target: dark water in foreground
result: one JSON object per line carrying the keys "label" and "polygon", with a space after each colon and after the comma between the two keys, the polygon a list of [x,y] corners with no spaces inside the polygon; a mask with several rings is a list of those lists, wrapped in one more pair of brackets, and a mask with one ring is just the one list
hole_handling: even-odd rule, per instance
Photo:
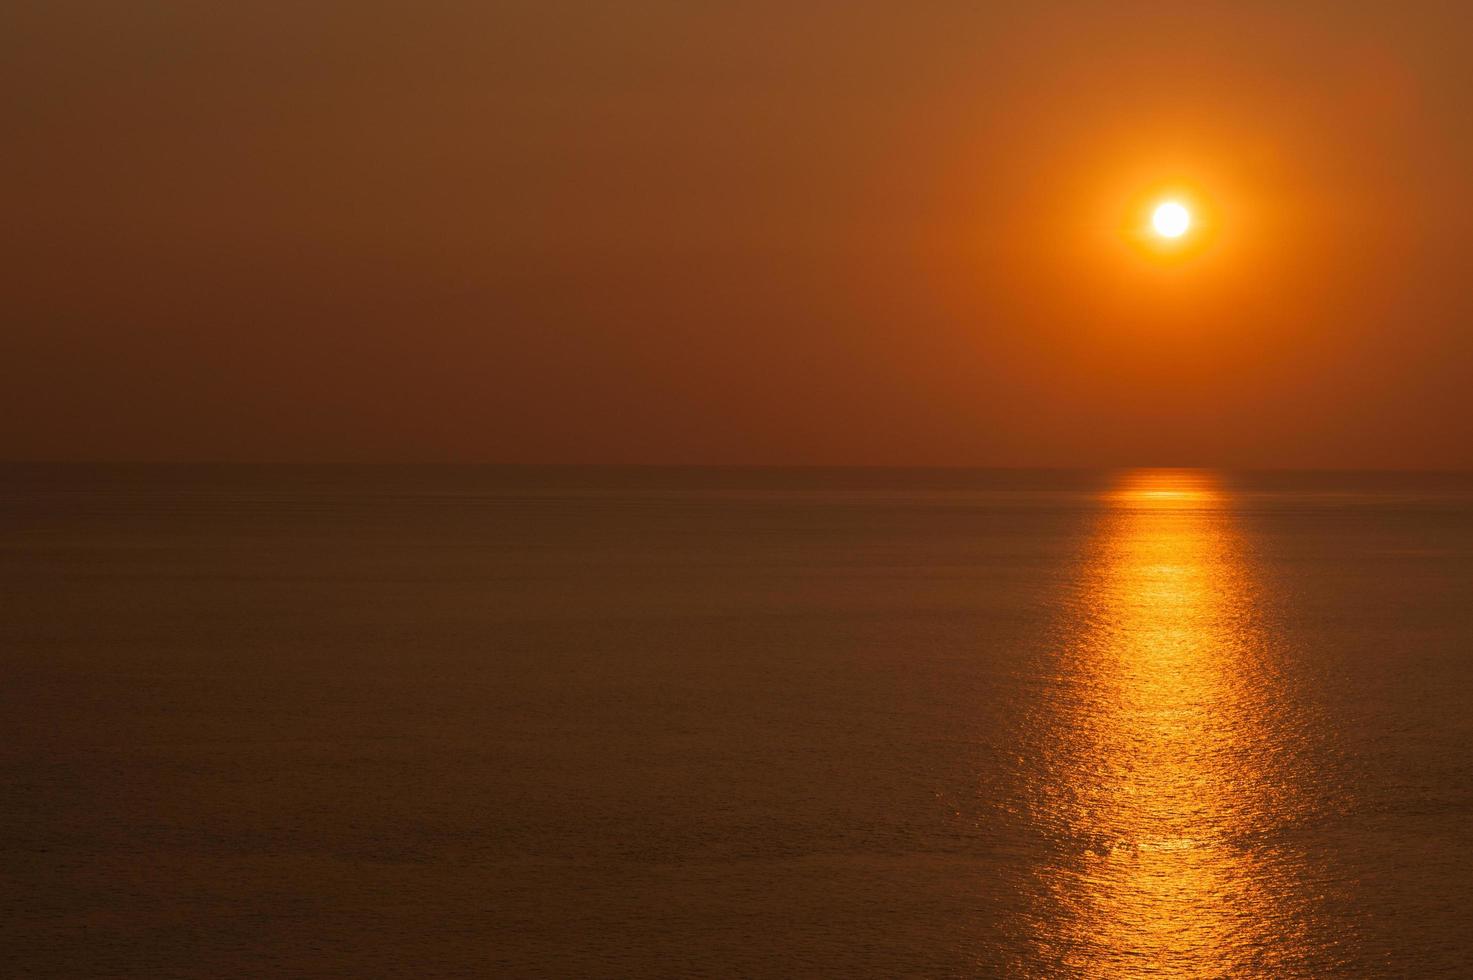
{"label": "dark water in foreground", "polygon": [[1473,973],[1473,477],[966,472],[6,467],[0,470],[0,931],[6,975],[756,975],[1430,977]]}

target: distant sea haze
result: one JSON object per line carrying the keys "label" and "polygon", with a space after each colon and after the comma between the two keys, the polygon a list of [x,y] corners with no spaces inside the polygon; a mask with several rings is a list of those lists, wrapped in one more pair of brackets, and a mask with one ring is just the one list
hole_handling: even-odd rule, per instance
{"label": "distant sea haze", "polygon": [[5,973],[16,976],[543,976],[1456,977],[1473,975],[1473,479],[1457,474],[456,467],[14,466],[0,467],[0,658]]}

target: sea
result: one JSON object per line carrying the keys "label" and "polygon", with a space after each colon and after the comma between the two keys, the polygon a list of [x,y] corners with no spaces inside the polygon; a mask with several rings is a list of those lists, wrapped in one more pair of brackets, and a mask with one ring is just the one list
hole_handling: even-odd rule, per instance
{"label": "sea", "polygon": [[1473,475],[1437,473],[683,468],[5,464],[0,479],[0,968],[11,977],[1473,977]]}

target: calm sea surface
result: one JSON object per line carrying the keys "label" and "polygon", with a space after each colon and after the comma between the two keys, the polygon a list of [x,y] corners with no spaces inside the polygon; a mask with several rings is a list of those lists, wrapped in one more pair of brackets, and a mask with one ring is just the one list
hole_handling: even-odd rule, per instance
{"label": "calm sea surface", "polygon": [[1473,977],[1473,476],[939,471],[7,466],[0,476],[0,954],[12,976],[588,976]]}

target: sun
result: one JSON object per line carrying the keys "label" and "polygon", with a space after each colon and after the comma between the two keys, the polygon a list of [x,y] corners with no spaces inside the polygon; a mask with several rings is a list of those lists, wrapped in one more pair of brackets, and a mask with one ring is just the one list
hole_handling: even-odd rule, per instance
{"label": "sun", "polygon": [[1169,177],[1139,182],[1133,192],[1122,191],[1109,203],[1113,216],[1103,212],[1101,217],[1113,224],[1119,241],[1150,267],[1158,270],[1184,268],[1219,250],[1224,243],[1224,214],[1213,191],[1193,178]]}
{"label": "sun", "polygon": [[1179,238],[1186,233],[1192,222],[1191,214],[1185,206],[1178,201],[1168,200],[1159,204],[1152,213],[1151,224],[1156,234],[1164,238],[1173,239]]}

